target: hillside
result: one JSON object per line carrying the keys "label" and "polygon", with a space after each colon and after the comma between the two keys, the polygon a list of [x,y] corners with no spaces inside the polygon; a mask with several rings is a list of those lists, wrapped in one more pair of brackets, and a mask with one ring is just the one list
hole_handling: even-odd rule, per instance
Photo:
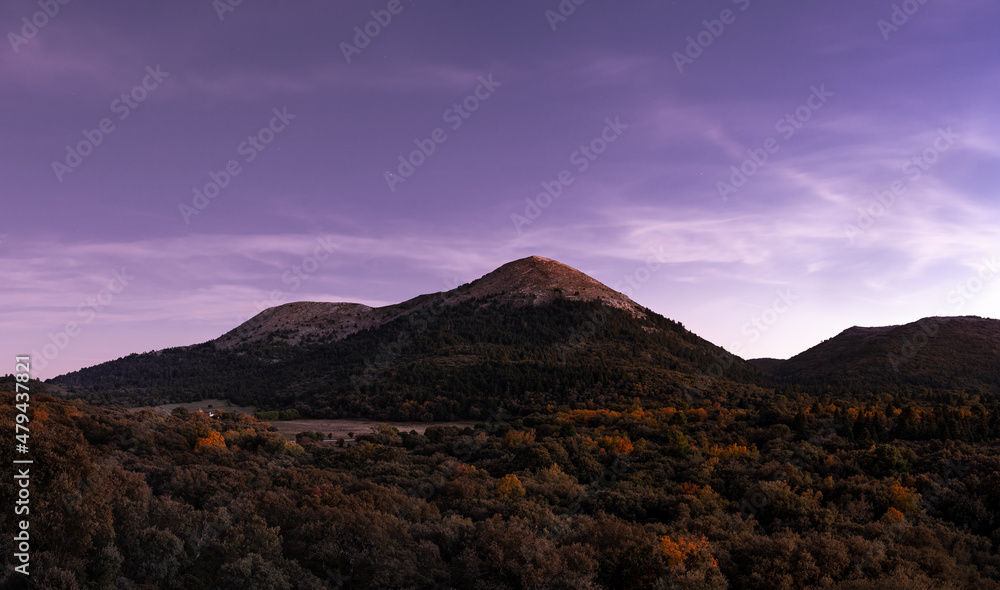
{"label": "hillside", "polygon": [[785,361],[774,363],[753,363],[758,367],[790,383],[809,385],[827,385],[853,388],[904,389],[969,389],[1000,393],[1000,320],[969,316],[956,317],[932,317],[901,326],[871,327],[853,327]]}
{"label": "hillside", "polygon": [[637,397],[658,404],[688,396],[687,388],[719,360],[728,368],[725,379],[709,382],[714,391],[742,389],[765,378],[757,369],[575,269],[546,258],[533,257],[511,262],[475,281],[447,292],[423,295],[399,304],[378,308],[346,303],[293,303],[266,310],[220,338],[199,345],[133,355],[55,378],[53,382],[71,393],[104,403],[141,405],[219,397],[267,408],[295,407],[307,415],[326,417],[357,416],[415,420],[477,418],[498,407],[537,408],[551,403],[577,407],[627,403]]}

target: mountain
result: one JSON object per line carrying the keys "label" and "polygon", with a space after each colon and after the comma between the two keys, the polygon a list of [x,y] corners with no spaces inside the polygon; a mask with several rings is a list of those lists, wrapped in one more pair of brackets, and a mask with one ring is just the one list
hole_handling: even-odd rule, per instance
{"label": "mountain", "polygon": [[454,306],[473,299],[488,299],[493,305],[507,303],[517,306],[546,304],[558,299],[570,301],[598,301],[615,308],[626,310],[637,318],[645,317],[644,309],[624,295],[611,289],[580,271],[548,258],[533,256],[508,263],[479,279],[449,292],[420,296],[399,304],[376,308],[354,303],[330,303],[296,302],[267,309],[213,342],[219,347],[229,349],[248,343],[275,340],[295,345],[314,340],[338,341],[363,330],[376,328],[392,321],[435,305]]}
{"label": "mountain", "polygon": [[875,389],[978,389],[983,391],[1000,392],[1000,320],[971,316],[955,317],[930,317],[905,325],[878,327],[853,327],[785,361],[771,362],[759,359],[750,363],[788,383]]}
{"label": "mountain", "polygon": [[[389,419],[425,419],[478,418],[494,408],[538,408],[552,404],[578,407],[628,405],[637,397],[652,405],[684,402],[695,385],[696,393],[751,392],[767,378],[752,366],[579,271],[551,259],[534,256],[506,264],[479,279],[449,291],[418,296],[403,303],[376,308],[354,303],[292,303],[268,309],[217,339],[197,345],[129,356],[52,379],[71,394],[110,404],[143,405],[221,397],[244,404],[276,409],[293,407],[304,414],[323,417],[362,416]],[[704,374],[718,374],[717,367],[725,367],[725,378],[706,380]]]}

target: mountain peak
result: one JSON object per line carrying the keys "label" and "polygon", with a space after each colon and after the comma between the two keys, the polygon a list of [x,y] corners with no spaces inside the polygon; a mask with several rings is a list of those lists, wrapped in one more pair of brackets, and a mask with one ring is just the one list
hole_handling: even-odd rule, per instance
{"label": "mountain peak", "polygon": [[504,301],[537,305],[561,298],[572,300],[597,300],[614,307],[626,310],[637,316],[645,316],[643,308],[624,295],[610,288],[581,271],[555,260],[539,256],[531,256],[507,263],[457,291],[462,298],[475,297],[497,297]]}
{"label": "mountain peak", "polygon": [[553,259],[548,258],[536,255],[532,255],[527,257],[509,262],[502,266],[522,264],[543,264],[547,263],[559,265],[568,268],[572,268]]}

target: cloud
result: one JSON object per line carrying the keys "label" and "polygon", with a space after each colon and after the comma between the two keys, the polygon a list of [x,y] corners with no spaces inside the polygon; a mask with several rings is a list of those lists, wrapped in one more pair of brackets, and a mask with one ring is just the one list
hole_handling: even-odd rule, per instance
{"label": "cloud", "polygon": [[[437,63],[411,63],[359,68],[353,68],[345,63],[327,63],[311,66],[297,71],[271,70],[248,66],[238,70],[228,69],[221,71],[188,70],[180,75],[177,87],[171,91],[175,98],[252,101],[275,96],[313,95],[317,93],[344,94],[351,91],[376,91],[393,93],[424,92],[467,92],[484,70]],[[510,69],[497,64],[493,72],[506,72]]]}

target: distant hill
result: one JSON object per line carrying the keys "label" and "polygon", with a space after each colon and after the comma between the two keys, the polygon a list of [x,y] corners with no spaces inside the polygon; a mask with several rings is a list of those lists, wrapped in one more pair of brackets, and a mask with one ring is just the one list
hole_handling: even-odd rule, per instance
{"label": "distant hill", "polygon": [[762,358],[750,363],[786,382],[810,385],[828,385],[863,388],[948,389],[975,389],[1000,393],[1000,320],[969,316],[956,317],[930,317],[906,325],[879,327],[853,327],[787,360],[773,363]]}
{"label": "distant hill", "polygon": [[[584,407],[627,404],[638,397],[653,405],[685,401],[691,384],[717,392],[748,388],[767,379],[756,368],[573,268],[547,258],[531,257],[509,263],[477,280],[447,292],[423,295],[399,304],[376,308],[350,303],[292,303],[268,309],[215,340],[198,345],[132,355],[52,379],[68,392],[104,403],[144,405],[218,397],[266,408],[295,407],[305,414],[324,417],[365,416],[398,419],[480,418],[495,407],[544,407],[550,404]],[[718,366],[726,367],[723,378],[706,381],[702,376]]]}
{"label": "distant hill", "polygon": [[758,358],[754,359],[748,359],[747,362],[764,372],[768,372],[785,361],[783,359],[767,358]]}

